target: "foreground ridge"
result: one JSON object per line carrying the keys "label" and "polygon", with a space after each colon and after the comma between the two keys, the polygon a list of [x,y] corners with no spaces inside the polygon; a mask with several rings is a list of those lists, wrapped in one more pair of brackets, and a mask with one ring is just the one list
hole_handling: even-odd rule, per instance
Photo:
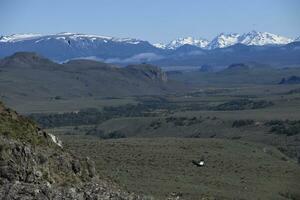
{"label": "foreground ridge", "polygon": [[26,118],[20,116],[15,112],[6,108],[0,102],[0,199],[76,199],[80,200],[87,199],[143,199],[136,195],[125,192],[109,181],[100,180],[96,173],[93,161],[89,158],[81,159],[69,153],[54,141],[52,136],[41,130],[32,122]]}

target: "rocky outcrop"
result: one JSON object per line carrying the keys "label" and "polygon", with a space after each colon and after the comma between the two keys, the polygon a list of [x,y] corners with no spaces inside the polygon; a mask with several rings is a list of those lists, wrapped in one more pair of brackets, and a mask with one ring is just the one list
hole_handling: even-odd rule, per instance
{"label": "rocky outcrop", "polygon": [[130,65],[125,68],[125,70],[127,70],[132,74],[137,76],[135,77],[144,78],[154,81],[158,81],[167,82],[167,76],[165,72],[164,72],[158,67],[152,65],[146,64],[142,64],[138,65]]}
{"label": "rocky outcrop", "polygon": [[0,103],[0,199],[42,199],[76,199],[80,200],[95,199],[141,199],[140,197],[123,191],[111,182],[105,181],[98,178],[93,161],[88,158],[82,159],[71,154],[64,150],[61,146],[54,142],[50,135],[40,130],[34,123],[27,119],[20,116],[12,110],[7,109]]}

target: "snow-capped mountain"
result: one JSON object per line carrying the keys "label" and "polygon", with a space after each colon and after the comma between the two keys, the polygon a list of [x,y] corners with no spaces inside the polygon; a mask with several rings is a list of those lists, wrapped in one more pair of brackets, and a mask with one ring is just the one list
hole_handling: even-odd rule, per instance
{"label": "snow-capped mountain", "polygon": [[60,33],[58,34],[45,35],[35,34],[16,34],[8,36],[4,36],[0,37],[0,57],[7,56],[19,51],[36,52],[46,57],[49,57],[54,60],[58,61],[62,61],[77,58],[93,58],[102,60],[111,59],[122,59],[129,58],[133,56],[139,56],[141,53],[143,58],[150,53],[154,53],[161,50],[156,48],[147,41],[129,38],[118,38],[105,36],[71,33]]}
{"label": "snow-capped mountain", "polygon": [[14,35],[6,36],[0,36],[0,42],[16,42],[21,41],[28,40],[41,37],[43,35],[39,34],[12,34]]}
{"label": "snow-capped mountain", "polygon": [[36,43],[49,40],[54,39],[61,41],[66,41],[64,42],[70,43],[70,41],[75,41],[79,42],[79,41],[87,43],[90,42],[100,42],[98,41],[105,42],[105,43],[109,41],[116,42],[120,42],[133,44],[137,44],[142,41],[140,40],[128,38],[117,38],[105,36],[93,35],[84,34],[72,33],[65,32],[61,33],[49,35],[33,34],[15,34],[8,36],[1,36],[0,38],[0,42],[7,42],[11,43],[24,41],[29,40],[36,40],[35,43]]}
{"label": "snow-capped mountain", "polygon": [[203,48],[204,48],[208,45],[209,41],[205,39],[196,39],[192,37],[184,37],[186,38],[181,38],[174,40],[169,43],[165,45],[164,45],[160,43],[160,45],[156,45],[156,47],[161,48],[167,49],[171,49],[173,50],[178,48],[186,44],[187,44],[198,47]]}
{"label": "snow-capped mountain", "polygon": [[251,32],[240,35],[235,33],[233,34],[226,34],[222,33],[212,40],[208,46],[208,49],[222,48],[230,46],[237,44],[243,44],[249,46],[254,45],[258,46],[269,45],[280,45],[287,44],[293,42],[293,39],[266,32],[262,32],[252,31]]}
{"label": "snow-capped mountain", "polygon": [[157,48],[162,49],[166,49],[167,47],[167,45],[162,43],[154,43],[153,46],[155,46]]}
{"label": "snow-capped mountain", "polygon": [[167,44],[160,43],[153,45],[158,48],[167,49],[176,49],[186,44],[196,46],[205,49],[210,49],[223,48],[231,46],[237,44],[243,44],[248,46],[253,45],[261,46],[266,45],[281,45],[290,43],[294,41],[294,40],[286,37],[266,32],[251,31],[251,32],[243,34],[233,33],[228,34],[222,33],[215,37],[213,40],[209,41],[205,39],[195,39],[191,37],[181,38],[174,40]]}
{"label": "snow-capped mountain", "polygon": [[208,49],[223,48],[234,45],[235,44],[239,43],[239,39],[240,35],[235,33],[227,34],[221,33],[210,42],[207,47]]}
{"label": "snow-capped mountain", "polygon": [[[63,33],[47,35],[35,34],[16,34],[8,36],[0,36],[0,58],[11,55],[17,52],[23,51],[30,52],[35,52],[43,56],[51,59],[55,61],[63,62],[67,60],[79,58],[84,58],[100,60],[117,63],[122,62],[148,62],[163,59],[173,54],[184,56],[200,55],[204,54],[208,51],[213,49],[229,47],[236,44],[243,44],[249,46],[262,46],[267,45],[271,46],[282,45],[296,41],[300,41],[300,39],[293,40],[289,38],[265,32],[260,32],[252,31],[245,34],[239,34],[233,33],[229,34],[221,33],[211,41],[204,39],[196,39],[192,37],[181,38],[172,41],[166,44],[152,44],[143,40],[128,38],[120,38],[105,36],[84,34],[72,33]],[[202,50],[197,49],[202,48]]]}
{"label": "snow-capped mountain", "polygon": [[251,32],[244,34],[239,37],[239,43],[247,45],[255,45],[259,46],[268,45],[278,45],[287,44],[293,42],[293,40],[289,38],[266,32],[262,32],[252,31]]}

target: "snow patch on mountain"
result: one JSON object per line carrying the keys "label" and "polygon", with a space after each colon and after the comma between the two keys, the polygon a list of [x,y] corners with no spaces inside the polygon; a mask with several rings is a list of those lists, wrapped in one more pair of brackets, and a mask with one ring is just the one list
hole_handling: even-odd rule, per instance
{"label": "snow patch on mountain", "polygon": [[241,35],[239,39],[239,43],[247,45],[256,45],[260,46],[267,45],[278,45],[287,44],[293,42],[293,40],[289,38],[266,32],[262,32],[252,31],[251,32]]}
{"label": "snow patch on mountain", "polygon": [[[205,48],[208,45],[209,41],[205,39],[196,39],[192,37],[187,37],[183,38],[180,38],[172,41],[166,45],[165,46],[166,49],[176,49],[182,46],[187,44],[190,45],[196,46],[201,48]],[[160,46],[164,47],[163,45]]]}
{"label": "snow patch on mountain", "polygon": [[138,44],[142,41],[141,40],[129,38],[112,38],[111,40],[115,42],[118,42],[132,44]]}
{"label": "snow patch on mountain", "polygon": [[280,45],[287,44],[293,42],[293,40],[289,38],[270,33],[266,32],[262,32],[253,31],[241,35],[237,34],[225,34],[223,33],[218,36],[212,40],[208,46],[208,49],[223,48],[237,44],[243,44],[248,46],[253,45],[261,46],[266,45]]}
{"label": "snow patch on mountain", "polygon": [[[198,47],[204,49],[210,49],[223,48],[231,46],[236,44],[253,45],[263,46],[264,45],[281,45],[290,43],[294,41],[300,41],[300,37],[294,40],[293,39],[266,32],[251,31],[251,32],[243,34],[232,33],[228,34],[222,33],[220,34],[211,41],[204,39],[198,39],[191,37],[180,38],[172,41],[166,44],[161,43],[153,44],[152,45],[157,48],[164,49],[174,50],[186,44]],[[90,34],[85,34],[64,32],[62,33],[45,35],[37,34],[15,34],[8,36],[0,36],[0,43],[11,43],[9,44],[17,43],[25,41],[32,41],[32,43],[40,43],[51,40],[58,41],[70,46],[87,49],[94,48],[103,44],[108,43],[118,43],[136,45],[146,41],[136,39],[128,38],[119,38],[107,36],[96,35]]]}
{"label": "snow patch on mountain", "polygon": [[[237,44],[243,44],[248,46],[253,45],[261,46],[266,45],[281,45],[290,43],[294,41],[293,39],[286,37],[266,32],[251,31],[251,32],[243,34],[233,33],[226,34],[222,33],[215,37],[213,40],[209,41],[205,39],[195,39],[191,37],[181,38],[174,40],[167,44],[160,43],[158,44],[154,44],[155,47],[163,49],[176,49],[186,44],[192,45],[198,47],[205,49],[210,49],[223,48],[231,46]],[[300,38],[298,38],[296,40],[300,41]]]}
{"label": "snow patch on mountain", "polygon": [[154,47],[162,49],[166,49],[167,47],[167,45],[162,43],[156,43],[152,44]]}
{"label": "snow patch on mountain", "polygon": [[239,43],[239,39],[240,35],[236,33],[227,34],[221,33],[211,41],[207,47],[208,49],[223,48],[234,45],[235,44]]}
{"label": "snow patch on mountain", "polygon": [[13,34],[9,36],[0,36],[0,42],[16,42],[21,41],[34,39],[38,38],[42,36],[41,34],[34,34],[28,33],[30,34]]}
{"label": "snow patch on mountain", "polygon": [[15,34],[8,36],[1,36],[0,38],[0,42],[19,42],[27,40],[35,40],[35,44],[40,42],[49,40],[54,39],[61,41],[70,42],[70,40],[78,42],[95,42],[100,41],[106,43],[109,41],[116,42],[132,44],[138,44],[143,41],[140,40],[128,38],[117,38],[106,36],[94,35],[75,33],[64,32],[62,33],[54,34],[50,35],[32,34]]}

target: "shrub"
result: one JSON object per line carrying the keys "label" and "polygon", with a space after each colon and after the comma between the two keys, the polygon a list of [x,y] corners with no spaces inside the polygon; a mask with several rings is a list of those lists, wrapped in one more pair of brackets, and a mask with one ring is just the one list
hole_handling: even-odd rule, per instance
{"label": "shrub", "polygon": [[104,139],[115,139],[122,138],[126,138],[126,135],[123,133],[119,131],[114,131],[109,133],[103,137],[101,138]]}
{"label": "shrub", "polygon": [[300,120],[290,121],[289,120],[283,121],[278,120],[274,120],[265,123],[266,126],[270,126],[270,128],[269,132],[277,134],[285,135],[290,136],[296,135],[300,133]]}
{"label": "shrub", "polygon": [[193,117],[189,118],[185,117],[169,117],[165,119],[167,123],[171,123],[171,122],[176,126],[189,126],[195,124],[203,122],[201,121],[203,120],[196,118],[198,117]]}
{"label": "shrub", "polygon": [[235,128],[246,126],[253,125],[254,124],[254,120],[251,120],[247,119],[245,120],[235,120],[232,125],[232,127],[237,127]]}
{"label": "shrub", "polygon": [[86,135],[91,135],[96,136],[102,139],[111,139],[126,138],[126,135],[119,131],[114,131],[107,133],[106,134],[103,130],[99,129],[98,129],[95,127],[93,128],[86,133]]}
{"label": "shrub", "polygon": [[241,99],[237,100],[234,100],[218,105],[211,108],[211,110],[224,111],[238,110],[255,109],[265,108],[273,105],[274,104],[270,101],[267,101],[263,100],[255,101],[248,99]]}
{"label": "shrub", "polygon": [[63,98],[60,96],[55,96],[54,99],[57,100],[61,100]]}

